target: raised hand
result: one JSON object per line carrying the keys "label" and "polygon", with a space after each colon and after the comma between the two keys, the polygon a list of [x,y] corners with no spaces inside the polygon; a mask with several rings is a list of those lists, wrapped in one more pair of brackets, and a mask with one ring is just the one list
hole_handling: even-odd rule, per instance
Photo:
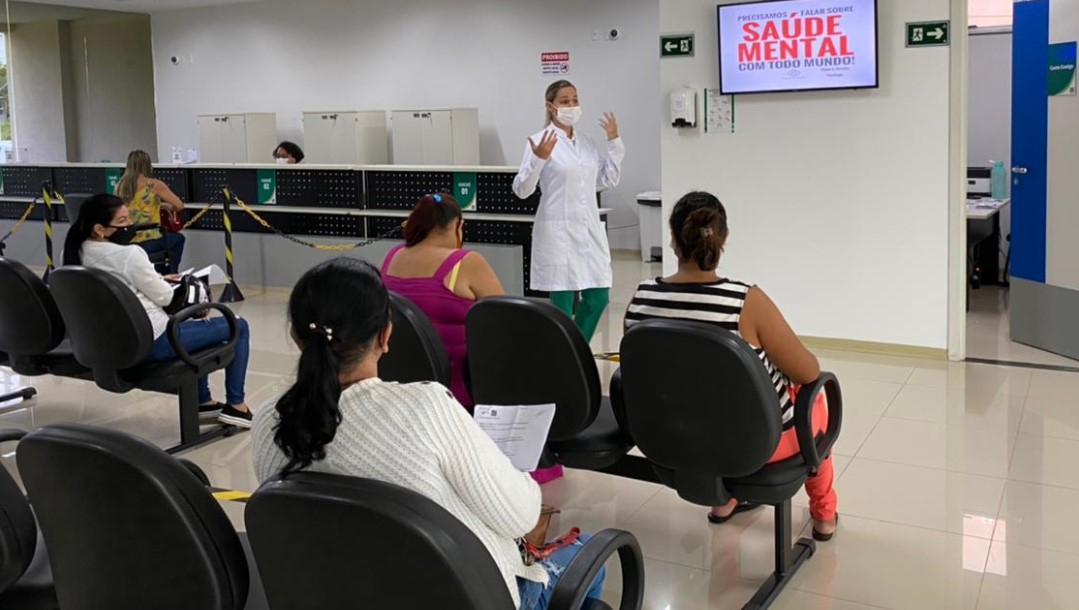
{"label": "raised hand", "polygon": [[600,120],[600,125],[607,134],[608,140],[612,140],[619,137],[619,129],[617,120],[614,114],[610,112],[605,112]]}
{"label": "raised hand", "polygon": [[554,130],[546,130],[538,146],[530,137],[528,140],[533,153],[536,157],[547,161],[551,157],[552,152],[558,141],[558,137]]}

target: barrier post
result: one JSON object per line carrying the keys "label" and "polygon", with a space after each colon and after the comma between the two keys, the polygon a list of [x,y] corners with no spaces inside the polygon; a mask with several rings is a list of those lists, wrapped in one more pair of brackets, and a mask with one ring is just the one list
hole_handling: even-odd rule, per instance
{"label": "barrier post", "polygon": [[50,183],[46,180],[42,185],[43,198],[46,208],[44,219],[45,240],[46,268],[42,279],[47,283],[50,274],[55,269],[53,254],[53,228],[52,223],[53,213],[52,200],[51,196],[54,192]]}
{"label": "barrier post", "polygon": [[218,301],[225,303],[240,302],[244,301],[244,297],[234,279],[234,262],[232,242],[231,204],[234,196],[230,189],[226,188],[223,192],[223,218],[225,243],[226,273],[228,277],[228,282]]}

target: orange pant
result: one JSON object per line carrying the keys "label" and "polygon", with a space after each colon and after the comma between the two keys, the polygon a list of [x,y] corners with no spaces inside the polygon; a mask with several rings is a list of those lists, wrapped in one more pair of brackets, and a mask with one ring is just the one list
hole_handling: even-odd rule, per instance
{"label": "orange pant", "polygon": [[[810,500],[810,513],[816,520],[829,521],[836,517],[837,497],[833,487],[834,473],[832,458],[830,454],[820,465],[816,474],[807,479],[805,488]],[[795,428],[782,432],[779,444],[769,463],[780,461],[795,456],[801,452]],[[812,424],[814,434],[818,434],[826,430],[828,423],[828,413],[826,394],[821,393],[816,396],[813,407]],[[791,387],[791,400],[795,400],[798,388]]]}

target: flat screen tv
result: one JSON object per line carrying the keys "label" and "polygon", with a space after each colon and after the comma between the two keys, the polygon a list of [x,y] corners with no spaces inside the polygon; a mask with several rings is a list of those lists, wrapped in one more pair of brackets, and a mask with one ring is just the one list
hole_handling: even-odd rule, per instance
{"label": "flat screen tv", "polygon": [[728,95],[739,94],[874,88],[879,86],[878,67],[877,0],[772,0],[718,5],[717,10],[721,93]]}

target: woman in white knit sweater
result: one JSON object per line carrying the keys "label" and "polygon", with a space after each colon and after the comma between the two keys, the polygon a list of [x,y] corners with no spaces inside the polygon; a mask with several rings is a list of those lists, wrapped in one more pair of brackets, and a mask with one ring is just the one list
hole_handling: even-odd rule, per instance
{"label": "woman in white knit sweater", "polygon": [[[436,501],[473,531],[493,556],[515,601],[522,610],[543,610],[555,579],[580,546],[566,547],[548,562],[525,566],[515,541],[534,528],[540,515],[541,497],[539,486],[525,473],[518,472],[493,442],[480,430],[446,388],[436,383],[397,384],[378,380],[378,359],[387,351],[391,330],[388,294],[376,269],[356,259],[338,258],[309,269],[294,288],[289,303],[291,337],[302,350],[295,384],[271,407],[257,411],[253,435],[255,470],[260,481],[303,469],[375,479],[407,487]],[[602,574],[588,595],[598,597],[602,584]]]}

